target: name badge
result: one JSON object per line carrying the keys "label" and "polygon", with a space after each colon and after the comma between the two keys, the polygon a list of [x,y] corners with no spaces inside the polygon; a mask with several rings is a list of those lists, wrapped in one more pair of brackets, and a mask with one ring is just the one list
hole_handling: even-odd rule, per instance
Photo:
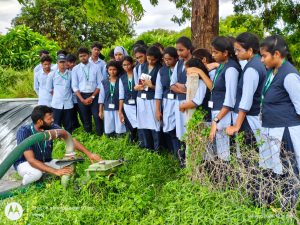
{"label": "name badge", "polygon": [[146,99],[147,98],[147,94],[146,93],[142,93],[141,96],[142,99]]}
{"label": "name badge", "polygon": [[111,104],[113,103],[109,104],[108,108],[111,109],[115,109],[115,104]]}
{"label": "name badge", "polygon": [[208,106],[209,108],[213,108],[213,101],[208,101]]}
{"label": "name badge", "polygon": [[174,98],[174,94],[172,93],[168,93],[167,96],[167,98],[173,100]]}
{"label": "name badge", "polygon": [[129,99],[128,102],[130,105],[134,105],[135,103],[135,99]]}

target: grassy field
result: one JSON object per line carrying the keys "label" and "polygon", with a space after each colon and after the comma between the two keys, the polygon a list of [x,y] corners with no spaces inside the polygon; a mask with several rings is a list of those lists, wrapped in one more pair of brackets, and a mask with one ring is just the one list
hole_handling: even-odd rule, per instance
{"label": "grassy field", "polygon": [[[40,188],[32,185],[26,193],[19,194],[11,198],[0,201],[0,224],[16,224],[15,222],[9,221],[4,214],[4,209],[7,203],[15,201],[21,204],[24,210],[23,215],[16,223],[36,225],[47,224],[157,224],[219,224],[296,224],[293,220],[283,213],[274,214],[270,209],[256,207],[249,199],[245,199],[238,190],[213,191],[210,186],[203,186],[199,183],[190,181],[186,171],[179,169],[178,163],[167,153],[154,153],[140,148],[127,142],[126,138],[110,139],[105,137],[99,138],[97,136],[84,134],[80,129],[73,135],[79,140],[85,144],[88,149],[98,153],[105,159],[117,159],[124,157],[128,162],[120,169],[110,182],[106,177],[98,177],[94,178],[84,185],[79,184],[85,176],[84,170],[89,164],[88,160],[77,166],[78,177],[70,187],[65,189],[60,185],[60,180],[54,177],[47,178],[44,182],[44,187]],[[63,156],[64,143],[59,142],[55,144],[54,156],[59,157]]]}

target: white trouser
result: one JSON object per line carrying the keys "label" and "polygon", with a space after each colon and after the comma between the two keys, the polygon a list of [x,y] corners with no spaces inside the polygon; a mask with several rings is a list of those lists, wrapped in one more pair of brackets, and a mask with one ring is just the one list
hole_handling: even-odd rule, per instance
{"label": "white trouser", "polygon": [[[26,161],[27,162],[20,163],[17,167],[17,171],[19,175],[23,178],[22,183],[24,185],[26,185],[34,182],[39,180],[42,177],[43,173],[43,172],[33,167]],[[58,160],[54,159],[49,162],[45,162],[46,165],[56,169],[59,169],[62,168],[54,163]]]}

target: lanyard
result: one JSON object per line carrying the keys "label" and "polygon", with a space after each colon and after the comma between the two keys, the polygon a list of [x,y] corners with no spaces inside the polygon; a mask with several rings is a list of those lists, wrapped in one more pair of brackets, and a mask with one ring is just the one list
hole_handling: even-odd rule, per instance
{"label": "lanyard", "polygon": [[172,71],[169,67],[169,77],[171,80],[172,72]]}
{"label": "lanyard", "polygon": [[111,98],[113,97],[115,89],[115,84],[114,86],[111,82],[110,85],[109,90]]}
{"label": "lanyard", "polygon": [[87,73],[84,68],[86,67],[82,67],[82,70],[85,76],[87,82],[88,80],[89,82],[89,78],[90,66],[87,67]]}
{"label": "lanyard", "polygon": [[132,78],[130,79],[129,80],[128,76],[127,74],[128,84],[128,88],[131,93],[132,91]]}
{"label": "lanyard", "polygon": [[218,68],[217,69],[216,73],[214,77],[213,82],[212,91],[214,89],[216,81],[220,73],[224,67],[224,64],[220,64]]}
{"label": "lanyard", "polygon": [[68,71],[66,71],[63,75],[58,69],[58,73],[64,80],[68,80]]}
{"label": "lanyard", "polygon": [[[40,143],[36,143],[38,144],[38,147],[41,153],[42,158],[43,156],[43,161],[45,161],[45,155],[47,143],[47,141],[44,141],[44,145],[42,150],[42,146],[41,148]],[[32,134],[35,134],[36,133],[32,124],[31,127]]]}
{"label": "lanyard", "polygon": [[[261,98],[261,104],[262,106],[265,96],[265,95],[270,87],[275,76],[275,73],[273,76],[274,70],[273,68],[269,73],[268,76],[267,80],[263,88]],[[282,66],[286,61],[286,60],[285,58],[281,65]]]}

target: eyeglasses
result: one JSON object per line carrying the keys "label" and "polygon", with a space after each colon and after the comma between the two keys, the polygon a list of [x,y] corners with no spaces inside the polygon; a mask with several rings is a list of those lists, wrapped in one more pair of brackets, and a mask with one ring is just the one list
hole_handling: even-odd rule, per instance
{"label": "eyeglasses", "polygon": [[131,65],[132,64],[124,64],[121,66],[126,67],[127,67]]}

